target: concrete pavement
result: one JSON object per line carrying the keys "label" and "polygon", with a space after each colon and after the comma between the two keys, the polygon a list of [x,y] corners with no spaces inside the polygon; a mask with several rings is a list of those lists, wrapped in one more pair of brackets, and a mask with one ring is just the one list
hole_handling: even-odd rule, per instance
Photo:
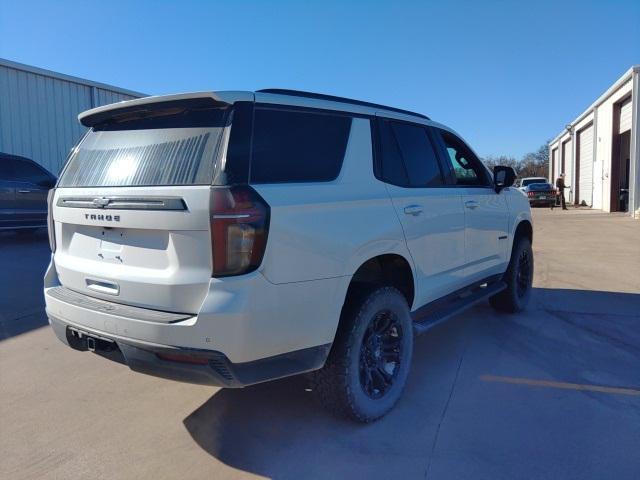
{"label": "concrete pavement", "polygon": [[411,376],[403,398],[392,413],[373,425],[362,426],[332,418],[317,406],[303,378],[290,378],[237,391],[182,384],[145,376],[91,354],[76,352],[59,343],[44,322],[40,286],[47,255],[46,236],[27,242],[6,234],[0,237],[0,334],[0,459],[0,478],[121,478],[378,478],[481,479],[546,478],[640,478],[640,308],[640,223],[621,216],[573,210],[567,212],[534,210],[535,291],[531,307],[521,316],[498,315],[487,305],[481,305],[417,339]]}

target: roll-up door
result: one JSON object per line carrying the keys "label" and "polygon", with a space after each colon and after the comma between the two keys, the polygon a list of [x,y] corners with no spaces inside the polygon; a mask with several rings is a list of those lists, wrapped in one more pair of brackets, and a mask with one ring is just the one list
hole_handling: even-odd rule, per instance
{"label": "roll-up door", "polygon": [[623,133],[626,131],[631,129],[632,121],[632,106],[631,97],[629,97],[620,107],[619,133]]}
{"label": "roll-up door", "polygon": [[578,203],[584,202],[588,205],[592,205],[593,175],[593,124],[578,132],[578,170],[577,174],[578,180]]}
{"label": "roll-up door", "polygon": [[574,191],[573,178],[573,170],[572,147],[572,140],[568,138],[562,145],[562,154],[561,173],[565,173],[565,185],[569,188],[565,191],[565,195],[569,201],[573,201],[572,192]]}

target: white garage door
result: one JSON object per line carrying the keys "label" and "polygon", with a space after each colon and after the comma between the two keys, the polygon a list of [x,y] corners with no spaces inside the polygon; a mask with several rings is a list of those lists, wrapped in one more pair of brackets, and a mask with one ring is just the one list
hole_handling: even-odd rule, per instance
{"label": "white garage door", "polygon": [[584,200],[585,203],[590,206],[592,205],[593,173],[593,127],[592,125],[578,133],[579,149],[579,178],[578,201],[580,204]]}
{"label": "white garage door", "polygon": [[572,147],[572,141],[573,140],[569,139],[562,144],[562,156],[563,154],[561,169],[561,173],[565,173],[565,185],[570,188],[564,191],[569,201],[573,201],[572,191],[574,191],[573,178],[573,170]]}
{"label": "white garage door", "polygon": [[626,131],[631,129],[632,120],[631,97],[621,105],[620,112],[619,133],[622,133]]}

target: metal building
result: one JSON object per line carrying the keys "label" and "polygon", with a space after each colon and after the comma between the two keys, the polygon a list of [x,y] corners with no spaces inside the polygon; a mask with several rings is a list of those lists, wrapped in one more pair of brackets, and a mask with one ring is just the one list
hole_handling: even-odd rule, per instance
{"label": "metal building", "polygon": [[0,152],[29,158],[37,162],[54,174],[58,174],[71,147],[79,140],[85,129],[78,122],[77,115],[82,111],[98,106],[145,96],[144,94],[62,74],[2,59],[0,59]]}
{"label": "metal building", "polygon": [[585,205],[608,212],[622,211],[640,219],[640,64],[631,68],[588,108],[565,128],[549,145],[549,177],[553,183],[561,172],[565,173],[565,184],[569,187],[567,200],[577,205]]}

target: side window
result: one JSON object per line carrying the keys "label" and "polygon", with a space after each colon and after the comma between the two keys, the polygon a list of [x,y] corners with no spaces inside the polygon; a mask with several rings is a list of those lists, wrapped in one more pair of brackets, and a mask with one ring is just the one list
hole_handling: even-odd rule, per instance
{"label": "side window", "polygon": [[442,185],[443,180],[436,154],[426,129],[422,126],[408,123],[385,120],[379,121],[380,131],[381,176],[383,181],[399,186],[410,187],[430,187]]}
{"label": "side window", "polygon": [[45,186],[51,183],[52,177],[42,169],[28,162],[22,161],[16,161],[14,164],[14,172],[17,181],[26,182],[38,185]]}
{"label": "side window", "polygon": [[379,138],[380,172],[381,180],[391,184],[406,187],[410,186],[408,175],[399,147],[392,130],[390,127],[390,122],[384,121],[378,121],[379,131]]}
{"label": "side window", "polygon": [[351,128],[352,118],[347,116],[327,114],[320,112],[313,112],[265,108],[256,108],[254,119],[250,181],[254,183],[313,182],[333,181],[339,175],[342,165]]}
{"label": "side window", "polygon": [[0,180],[10,181],[14,181],[13,164],[13,159],[9,157],[0,156]]}
{"label": "side window", "polygon": [[455,174],[456,184],[467,186],[488,186],[490,183],[487,173],[480,161],[471,151],[459,138],[447,131],[440,130],[444,142],[447,153]]}

